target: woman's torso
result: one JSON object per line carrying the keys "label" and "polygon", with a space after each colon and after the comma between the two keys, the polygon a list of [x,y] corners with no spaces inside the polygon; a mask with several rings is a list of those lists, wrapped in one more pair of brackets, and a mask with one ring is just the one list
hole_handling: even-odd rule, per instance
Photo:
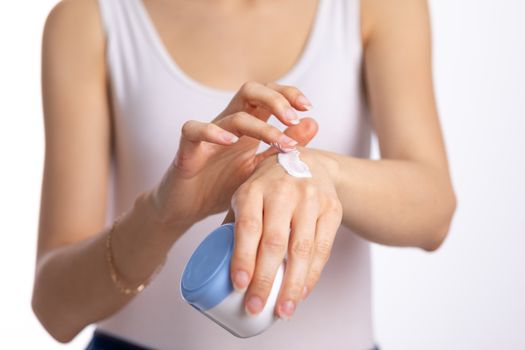
{"label": "woman's torso", "polygon": [[[179,281],[184,265],[194,249],[205,236],[221,223],[222,215],[215,215],[196,224],[172,247],[165,267],[152,284],[118,313],[98,324],[100,330],[155,349],[202,349],[206,348],[249,349],[285,348],[316,349],[327,347],[338,349],[367,349],[373,346],[371,314],[369,244],[344,227],[339,230],[330,259],[317,286],[299,308],[290,322],[279,322],[262,335],[248,339],[237,339],[182,301],[179,290]],[[200,79],[185,72],[173,58],[183,57],[164,45],[142,0],[99,0],[107,39],[107,57],[115,137],[112,205],[114,214],[128,210],[139,193],[152,187],[158,182],[174,157],[178,145],[181,126],[186,119],[212,120],[226,106],[235,92],[208,87],[199,80],[221,88],[229,88],[233,83],[227,83],[216,73]],[[278,82],[298,86],[315,105],[310,115],[319,122],[319,133],[311,143],[312,147],[360,157],[368,157],[371,132],[361,85],[362,48],[361,48],[358,0],[322,0],[312,11],[313,25],[304,48],[291,69],[281,75]],[[275,69],[267,71],[265,77],[278,73],[280,68],[274,64]],[[200,71],[199,65],[186,64],[189,70]],[[186,35],[198,40],[199,36],[189,30]],[[213,67],[220,68],[229,64],[223,62]],[[213,61],[215,56],[210,54],[205,60]],[[247,76],[256,74],[248,71]]]}

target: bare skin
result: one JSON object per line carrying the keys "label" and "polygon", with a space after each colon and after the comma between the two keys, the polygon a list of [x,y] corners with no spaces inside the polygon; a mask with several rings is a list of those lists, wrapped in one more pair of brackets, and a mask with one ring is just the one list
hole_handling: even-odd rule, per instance
{"label": "bare skin", "polygon": [[[246,81],[274,82],[291,68],[302,51],[317,5],[315,0],[301,2],[301,11],[297,11],[297,1],[214,1],[146,0],[145,4],[166,45],[185,72],[206,85],[239,92],[232,103],[216,116],[202,116],[203,120],[214,119],[213,123],[190,122],[182,131],[182,142],[173,164],[155,188],[142,194],[114,231],[114,254],[118,269],[132,286],[145,280],[163,259],[175,241],[199,218],[227,209],[228,203],[222,199],[234,193],[233,208],[238,221],[236,238],[256,232],[262,241],[268,241],[268,231],[259,218],[262,207],[254,206],[255,198],[265,198],[268,185],[285,175],[277,168],[271,151],[261,155],[255,155],[257,140],[283,142],[283,135],[263,125],[271,110],[289,129],[286,133],[305,145],[315,134],[315,123],[310,120],[295,126],[286,117],[287,109],[305,110],[304,95],[295,88],[253,83],[246,85]],[[328,203],[324,211],[316,207],[316,219],[329,212],[323,236],[315,236],[315,224],[294,214],[314,209],[289,208],[289,216],[277,218],[283,225],[274,232],[269,255],[251,242],[236,244],[231,277],[244,270],[249,276],[239,288],[248,288],[247,310],[257,313],[248,301],[255,295],[263,304],[269,291],[267,282],[276,264],[290,247],[296,247],[275,234],[284,231],[287,221],[305,228],[296,238],[311,245],[290,250],[290,269],[278,301],[277,314],[289,318],[305,292],[313,289],[328,258],[338,223],[342,222],[368,240],[388,245],[421,247],[426,250],[435,250],[445,238],[455,207],[455,198],[450,182],[446,157],[432,90],[429,24],[426,2],[422,0],[401,0],[394,2],[362,0],[362,33],[365,46],[366,86],[383,160],[376,161],[357,159],[318,150],[302,149],[306,162],[314,169],[334,169],[330,173],[315,171],[317,183],[306,186],[288,185],[296,198],[315,192],[314,199]],[[59,341],[68,342],[87,325],[112,315],[132,299],[119,293],[111,282],[105,260],[104,242],[107,232],[104,225],[111,139],[110,112],[107,94],[104,37],[95,0],[65,0],[52,11],[46,24],[43,48],[43,89],[46,132],[46,155],[42,197],[37,266],[33,298],[33,309],[45,328]],[[214,177],[223,159],[239,159],[238,175],[230,181],[218,180],[224,193],[216,193],[212,206],[204,206],[201,200],[186,206],[171,200],[173,193],[193,185],[188,191],[198,194],[199,184]],[[275,198],[270,201],[275,208],[285,205],[283,200]],[[272,28],[264,25],[271,18]],[[246,192],[250,185],[258,190]],[[232,134],[241,138],[236,143]],[[213,64],[206,58],[214,56]]]}
{"label": "bare skin", "polygon": [[[451,185],[446,157],[432,87],[430,37],[428,11],[426,1],[408,0],[393,2],[370,0],[363,2],[363,40],[365,44],[365,68],[367,88],[374,126],[380,145],[382,159],[377,161],[352,158],[318,150],[303,149],[303,158],[313,169],[332,169],[328,172],[320,171],[314,175],[317,181],[297,180],[302,186],[285,185],[277,187],[276,183],[287,181],[284,173],[272,167],[264,175],[257,171],[234,195],[237,243],[232,261],[232,279],[238,288],[247,288],[246,309],[255,315],[264,307],[278,266],[287,252],[289,257],[284,282],[277,303],[277,312],[284,318],[291,317],[300,301],[314,288],[328,259],[335,236],[334,223],[338,220],[369,241],[392,246],[414,246],[429,251],[437,249],[446,237],[456,204],[455,196]],[[337,189],[338,203],[333,203],[332,190],[324,185],[327,181]],[[261,244],[257,247],[252,239],[242,238],[257,236]],[[306,202],[326,204],[322,205],[304,207]],[[290,209],[289,198],[297,198],[294,203]],[[245,276],[236,283],[238,272]],[[284,194],[269,189],[280,188]],[[328,211],[333,219],[325,219]],[[288,227],[292,227],[292,235],[288,235]]]}

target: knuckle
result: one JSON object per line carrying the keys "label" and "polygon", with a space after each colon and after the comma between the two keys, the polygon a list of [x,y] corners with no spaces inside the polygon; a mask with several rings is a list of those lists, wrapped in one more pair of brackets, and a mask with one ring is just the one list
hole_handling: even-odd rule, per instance
{"label": "knuckle", "polygon": [[323,263],[327,262],[331,253],[332,244],[330,241],[326,240],[319,240],[315,245],[315,254],[321,259]]}
{"label": "knuckle", "polygon": [[264,273],[259,273],[261,274],[256,274],[253,279],[253,287],[258,290],[263,291],[267,291],[271,290],[274,281],[274,277],[268,274]]}
{"label": "knuckle", "polygon": [[243,112],[242,110],[231,115],[231,117],[230,117],[233,123],[239,123],[243,121],[247,117],[247,113]]}
{"label": "knuckle", "polygon": [[301,296],[304,285],[302,282],[296,279],[292,279],[294,280],[289,281],[286,287],[285,293],[295,299],[297,299]]}
{"label": "knuckle", "polygon": [[259,186],[254,183],[256,182],[251,182],[249,183],[245,183],[238,188],[234,195],[234,196],[243,198],[243,199],[252,197],[256,195],[260,192]]}
{"label": "knuckle", "polygon": [[263,237],[261,242],[263,249],[271,253],[278,254],[283,254],[283,256],[286,249],[286,242],[285,238],[281,235],[276,233],[272,233],[268,234],[265,234]]}
{"label": "knuckle", "polygon": [[186,135],[190,130],[193,126],[195,122],[196,121],[190,120],[189,120],[183,123],[182,128],[181,127],[182,134]]}
{"label": "knuckle", "polygon": [[277,140],[281,134],[281,131],[275,127],[270,125],[267,125],[266,130],[267,137],[273,140]]}
{"label": "knuckle", "polygon": [[237,249],[232,257],[231,264],[233,270],[240,269],[247,270],[251,270],[253,266],[253,262],[255,261],[255,253],[245,249]]}
{"label": "knuckle", "polygon": [[274,180],[272,183],[274,189],[273,193],[278,194],[282,194],[287,195],[291,193],[292,191],[293,186],[291,186],[292,182],[289,178],[290,177],[282,177]]}
{"label": "knuckle", "polygon": [[284,86],[283,86],[281,91],[285,94],[292,97],[296,97],[302,94],[301,93],[296,87],[295,87],[287,85]]}
{"label": "knuckle", "polygon": [[253,90],[257,84],[255,81],[249,80],[251,81],[247,81],[241,86],[240,91],[244,94],[246,94]]}
{"label": "knuckle", "polygon": [[290,249],[290,252],[293,257],[303,259],[309,259],[310,256],[312,252],[313,244],[311,239],[305,238],[301,238],[303,239],[298,239],[293,242]]}
{"label": "knuckle", "polygon": [[285,203],[291,200],[294,196],[292,188],[288,187],[285,187],[282,185],[275,184],[274,188],[276,189],[270,194],[269,194],[268,198],[270,198],[274,205],[278,203]]}
{"label": "knuckle", "polygon": [[286,104],[283,96],[278,93],[273,93],[269,98],[269,103],[275,107],[279,107],[287,105]]}
{"label": "knuckle", "polygon": [[342,213],[342,206],[338,198],[334,197],[329,197],[326,204],[328,212],[329,211],[338,214]]}
{"label": "knuckle", "polygon": [[303,187],[303,195],[306,200],[316,200],[318,199],[319,191],[316,185],[313,184],[309,182],[306,182]]}
{"label": "knuckle", "polygon": [[236,231],[255,233],[259,232],[261,229],[261,222],[255,218],[246,216],[242,216],[238,218],[237,218],[235,223],[236,229]]}
{"label": "knuckle", "polygon": [[212,123],[207,123],[204,127],[204,131],[207,135],[211,135],[216,129],[216,126]]}

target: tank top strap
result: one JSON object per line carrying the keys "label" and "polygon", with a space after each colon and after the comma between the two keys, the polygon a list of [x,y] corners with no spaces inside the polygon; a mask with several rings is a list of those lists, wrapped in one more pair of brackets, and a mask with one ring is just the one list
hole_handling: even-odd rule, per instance
{"label": "tank top strap", "polygon": [[125,89],[126,84],[134,83],[136,79],[139,79],[140,72],[147,70],[147,65],[151,64],[150,54],[150,50],[146,49],[147,43],[150,39],[147,34],[144,21],[144,6],[141,0],[98,0],[100,13],[103,27],[106,37],[106,56],[111,83],[117,86],[112,90],[119,92]]}
{"label": "tank top strap", "polygon": [[98,0],[100,13],[102,18],[103,25],[109,45],[112,42],[118,42],[119,45],[131,44],[139,39],[143,39],[143,31],[142,14],[143,8],[142,0]]}
{"label": "tank top strap", "polygon": [[347,14],[347,27],[349,38],[356,52],[357,56],[361,57],[362,55],[363,47],[361,25],[361,0],[351,0],[347,2],[346,16]]}

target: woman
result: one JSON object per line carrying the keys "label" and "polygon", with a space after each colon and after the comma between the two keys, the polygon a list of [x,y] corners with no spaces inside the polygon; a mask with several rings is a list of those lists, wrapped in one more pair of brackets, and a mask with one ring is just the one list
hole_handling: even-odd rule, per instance
{"label": "woman", "polygon": [[[231,349],[301,348],[370,349],[375,344],[371,319],[369,242],[436,250],[444,240],[456,207],[432,89],[429,18],[426,1],[332,0],[279,1],[65,0],[52,11],[45,26],[43,53],[43,89],[46,132],[46,154],[33,308],[45,328],[59,341],[68,342],[88,324],[98,323],[90,348],[202,349],[212,346]],[[278,316],[291,322],[280,322],[260,336],[242,340],[233,337],[184,303],[179,296],[178,283],[184,263],[200,240],[221,222],[231,202],[236,231],[231,275],[235,288],[247,288],[246,311],[256,315],[263,307],[278,265],[287,252],[287,270],[275,311]],[[276,164],[275,147],[285,151],[297,148],[314,175],[309,179],[294,179]],[[381,160],[368,160],[372,124],[380,143]],[[258,153],[259,141],[277,146]],[[312,100],[311,118],[298,119],[298,113],[310,110]],[[106,221],[107,195],[111,195],[110,220]],[[286,125],[285,134],[275,126]],[[272,114],[277,121],[266,122]]]}

